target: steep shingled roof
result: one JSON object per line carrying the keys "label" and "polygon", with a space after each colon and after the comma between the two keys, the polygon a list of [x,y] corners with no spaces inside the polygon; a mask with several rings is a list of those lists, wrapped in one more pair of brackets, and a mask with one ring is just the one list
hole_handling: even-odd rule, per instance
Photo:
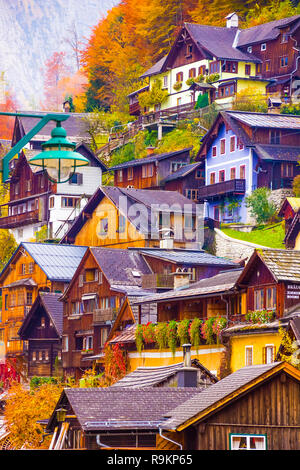
{"label": "steep shingled roof", "polygon": [[181,404],[169,413],[164,416],[168,418],[161,426],[165,429],[174,430],[202,412],[221,401],[227,398],[229,399],[231,395],[270,371],[280,369],[284,363],[280,363],[275,363],[261,365],[248,366],[238,370],[204,390],[200,394]]}
{"label": "steep shingled roof", "polygon": [[168,158],[188,152],[191,150],[191,147],[182,149],[170,152],[167,152],[159,154],[154,153],[149,156],[143,158],[131,160],[126,162],[124,162],[109,168],[108,171],[112,171],[124,168],[133,167],[142,165],[157,161],[163,160]]}

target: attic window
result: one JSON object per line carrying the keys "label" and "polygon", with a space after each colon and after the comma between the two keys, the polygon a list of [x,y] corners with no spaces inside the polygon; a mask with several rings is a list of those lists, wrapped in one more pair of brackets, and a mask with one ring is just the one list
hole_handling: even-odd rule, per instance
{"label": "attic window", "polygon": [[132,273],[133,277],[141,277],[141,275],[139,271],[133,270],[132,269]]}
{"label": "attic window", "polygon": [[261,51],[265,51],[266,49],[266,43],[262,43],[261,46]]}
{"label": "attic window", "polygon": [[193,46],[192,44],[188,44],[186,48],[186,57],[190,57],[192,54],[193,50]]}
{"label": "attic window", "polygon": [[248,53],[252,53],[252,46],[248,46],[247,51]]}

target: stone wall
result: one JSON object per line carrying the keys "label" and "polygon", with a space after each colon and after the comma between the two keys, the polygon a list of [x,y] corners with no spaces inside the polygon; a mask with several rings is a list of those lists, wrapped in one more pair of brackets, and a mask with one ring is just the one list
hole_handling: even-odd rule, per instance
{"label": "stone wall", "polygon": [[292,197],[294,196],[293,191],[292,189],[282,188],[283,189],[272,190],[268,199],[269,199],[270,202],[274,202],[275,205],[278,211],[280,209],[286,197]]}
{"label": "stone wall", "polygon": [[215,255],[220,257],[224,257],[234,261],[244,259],[248,260],[252,254],[255,248],[268,248],[266,247],[241,240],[234,239],[226,235],[219,229],[214,229],[215,235]]}

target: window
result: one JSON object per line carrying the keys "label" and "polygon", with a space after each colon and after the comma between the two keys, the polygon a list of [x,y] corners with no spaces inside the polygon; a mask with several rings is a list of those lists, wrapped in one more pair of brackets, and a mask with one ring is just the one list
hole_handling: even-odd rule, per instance
{"label": "window", "polygon": [[106,328],[101,328],[100,333],[100,345],[102,348],[105,344],[108,336],[108,329]]}
{"label": "window", "polygon": [[180,167],[181,169],[181,167],[186,165],[186,162],[171,162],[171,173],[172,173],[176,172]]}
{"label": "window", "polygon": [[206,67],[207,66],[203,65],[199,67],[198,70],[198,74],[201,75],[205,75],[206,73]]}
{"label": "window", "polygon": [[185,230],[189,231],[194,230],[195,226],[195,217],[194,217],[190,214],[185,214],[184,217],[184,230]]}
{"label": "window", "polygon": [[223,72],[232,73],[236,73],[237,71],[237,64],[236,62],[226,61],[222,68],[225,71]]}
{"label": "window", "polygon": [[245,349],[245,365],[247,366],[251,366],[253,363],[253,346],[246,346]]}
{"label": "window", "polygon": [[93,348],[93,336],[86,336],[85,338],[84,336],[83,343],[83,349],[90,350],[94,349]]}
{"label": "window", "polygon": [[49,207],[52,208],[54,207],[54,197],[50,197],[49,202]]}
{"label": "window", "polygon": [[272,310],[276,309],[276,287],[271,287],[266,289],[266,309],[268,310]]}
{"label": "window", "polygon": [[118,182],[122,182],[123,180],[123,172],[122,170],[118,170],[117,173],[117,178]]}
{"label": "window", "polygon": [[166,74],[163,78],[163,87],[166,88],[168,87],[168,77]]}
{"label": "window", "polygon": [[219,221],[220,219],[220,211],[219,207],[214,207],[214,220]]}
{"label": "window", "polygon": [[153,175],[153,165],[152,163],[148,165],[147,166],[147,171],[148,177],[152,177]]}
{"label": "window", "polygon": [[216,157],[217,155],[217,148],[218,147],[214,146],[212,148],[212,157]]}
{"label": "window", "polygon": [[266,345],[263,349],[263,363],[265,364],[269,364],[274,362],[275,360],[275,346],[273,345]]}
{"label": "window", "polygon": [[125,216],[121,215],[119,215],[118,220],[118,233],[123,233],[125,232],[126,224],[126,220]]}
{"label": "window", "polygon": [[[81,299],[83,300],[84,313],[88,313],[92,312],[96,309],[98,308],[98,304],[96,296],[95,296],[92,298],[85,298]],[[91,297],[93,296],[89,296]]]}
{"label": "window", "polygon": [[93,282],[98,281],[98,270],[93,268],[89,269],[85,269],[84,274],[84,282]]}
{"label": "window", "polygon": [[240,179],[245,179],[246,177],[246,169],[245,165],[241,165],[240,168]]}
{"label": "window", "polygon": [[262,72],[262,68],[261,64],[256,64],[256,75],[260,75]]}
{"label": "window", "polygon": [[62,202],[61,206],[64,208],[67,208],[76,207],[76,205],[79,200],[78,198],[66,197],[62,197]]}
{"label": "window", "polygon": [[70,179],[69,182],[69,184],[78,185],[82,185],[83,183],[83,175],[80,173],[74,173]]}
{"label": "window", "polygon": [[270,71],[271,67],[270,59],[269,61],[268,59],[265,63],[265,70],[266,72]]}
{"label": "window", "polygon": [[240,140],[242,139],[237,138],[237,147],[239,150],[243,150],[244,149],[244,145],[242,141]]}
{"label": "window", "polygon": [[133,178],[133,167],[129,167],[127,170],[127,178],[128,180],[132,180]]}
{"label": "window", "polygon": [[193,78],[196,77],[196,68],[193,68],[189,70],[189,78]]}
{"label": "window", "polygon": [[32,292],[27,292],[26,295],[26,305],[32,305],[33,297],[33,296]]}
{"label": "window", "polygon": [[108,233],[108,219],[106,218],[104,218],[100,220],[100,234],[104,234]]}
{"label": "window", "polygon": [[251,75],[251,66],[250,64],[246,64],[245,67],[245,75]]}
{"label": "window", "polygon": [[235,136],[231,136],[230,139],[230,152],[234,152],[235,150]]}
{"label": "window", "polygon": [[63,336],[62,339],[62,351],[67,352],[68,352],[69,348],[69,337],[67,336]]}
{"label": "window", "polygon": [[276,130],[272,129],[274,130],[270,130],[270,144],[280,144],[280,140],[281,134],[280,130]]}
{"label": "window", "polygon": [[8,294],[5,294],[4,300],[5,310],[8,310],[9,306],[9,298]]}
{"label": "window", "polygon": [[266,450],[267,448],[266,439],[266,435],[257,435],[235,434],[230,434],[230,450]]}
{"label": "window", "polygon": [[32,354],[32,361],[35,362],[37,357],[36,356],[36,351],[33,351]]}
{"label": "window", "polygon": [[215,180],[216,178],[215,179],[215,175],[216,177],[215,172],[211,172],[213,173],[210,173],[210,184],[215,184]]}
{"label": "window", "polygon": [[221,139],[220,144],[220,152],[221,154],[225,154],[225,139]]}
{"label": "window", "polygon": [[192,54],[193,49],[193,45],[192,44],[188,44],[186,47],[186,57],[190,57]]}
{"label": "window", "polygon": [[198,169],[198,171],[197,169],[195,173],[195,177],[196,179],[200,179],[204,178],[204,170]]}
{"label": "window", "polygon": [[230,178],[231,180],[236,178],[236,168],[234,167],[230,169]]}
{"label": "window", "polygon": [[176,82],[182,82],[183,80],[183,72],[178,72],[176,75]]}
{"label": "window", "polygon": [[142,168],[142,178],[146,178],[147,176],[147,165],[143,165]]}
{"label": "window", "polygon": [[288,57],[286,56],[282,57],[280,57],[280,67],[287,67],[288,65]]}
{"label": "window", "polygon": [[219,173],[219,182],[224,182],[225,180],[225,170],[220,170]]}
{"label": "window", "polygon": [[27,192],[31,191],[32,187],[32,182],[29,178],[26,183],[26,190]]}
{"label": "window", "polygon": [[45,321],[45,317],[42,317],[41,320],[41,327],[44,328],[45,328],[46,322]]}
{"label": "window", "polygon": [[288,42],[288,34],[286,33],[282,33],[281,38],[281,43],[284,43]]}
{"label": "window", "polygon": [[180,97],[181,98],[177,98],[177,106],[181,106],[182,102],[182,98]]}
{"label": "window", "polygon": [[248,46],[247,51],[248,53],[252,53],[252,46]]}
{"label": "window", "polygon": [[254,310],[263,310],[264,306],[264,291],[263,289],[259,289],[254,291]]}
{"label": "window", "polygon": [[189,199],[196,201],[198,200],[198,190],[196,189],[186,189],[186,197]]}
{"label": "window", "polygon": [[73,301],[75,302],[71,302],[70,307],[70,314],[73,315],[78,315],[83,313],[83,308],[82,303],[78,301]]}
{"label": "window", "polygon": [[210,74],[215,73],[219,73],[220,69],[220,65],[219,61],[214,61],[209,64],[209,70]]}
{"label": "window", "polygon": [[265,51],[266,49],[266,43],[262,43],[261,46],[261,51]]}
{"label": "window", "polygon": [[293,177],[294,169],[294,165],[291,163],[282,163],[281,168],[281,176],[284,177]]}

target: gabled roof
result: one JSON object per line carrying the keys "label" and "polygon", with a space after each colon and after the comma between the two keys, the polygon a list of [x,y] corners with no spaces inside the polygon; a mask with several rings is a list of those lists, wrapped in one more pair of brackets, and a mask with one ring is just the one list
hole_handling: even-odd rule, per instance
{"label": "gabled roof", "polygon": [[228,292],[234,289],[242,271],[239,269],[234,270],[229,270],[212,277],[204,279],[192,284],[191,286],[183,288],[171,290],[160,294],[153,294],[141,299],[136,302],[138,304],[143,304],[147,303],[177,301],[181,299],[186,299],[195,298],[203,296],[207,296],[220,295],[221,293]]}
{"label": "gabled roof", "polygon": [[49,317],[53,324],[58,336],[61,337],[63,330],[63,303],[59,301],[61,294],[59,293],[55,293],[41,292],[37,297],[30,310],[30,311],[25,318],[20,329],[18,333],[22,338],[25,334],[26,336],[26,331],[35,313],[39,307],[43,308]]}
{"label": "gabled roof", "polygon": [[250,112],[238,111],[226,111],[229,117],[231,117],[238,121],[251,127],[267,128],[282,129],[296,129],[300,130],[300,115],[293,115],[265,113]]}
{"label": "gabled roof", "polygon": [[22,242],[18,247],[0,274],[0,280],[1,282],[9,265],[18,255],[21,249],[25,249],[28,253],[42,270],[50,281],[70,282],[87,248],[83,246],[61,245],[50,243],[42,243]]}
{"label": "gabled roof", "polygon": [[300,146],[296,147],[291,146],[275,145],[271,145],[255,144],[255,151],[259,157],[263,160],[296,162],[298,162],[300,158]]}
{"label": "gabled roof", "polygon": [[[113,387],[99,388],[65,388],[56,407],[59,408],[61,403],[67,400],[77,418],[82,429],[86,432],[93,432],[102,430],[157,429],[161,423],[164,415],[178,404],[183,402],[196,395],[202,393],[200,389],[196,387],[192,388],[154,387],[138,389]],[[56,413],[55,409],[48,423],[47,429],[52,429],[56,424]]]}
{"label": "gabled roof", "polygon": [[[185,211],[186,214],[189,209],[192,214],[196,214],[196,204],[186,197],[175,191],[152,190],[136,189],[131,189],[108,186],[101,186],[96,191],[77,218],[76,218],[68,232],[64,236],[60,242],[63,243],[74,238],[84,225],[87,219],[86,218],[92,214],[104,197],[106,197],[122,212],[121,202],[126,198],[127,208],[127,214],[123,214],[140,232],[145,234],[152,233],[155,228],[151,226],[151,211],[155,207],[160,207],[164,208],[167,205],[174,208],[173,213],[176,209],[179,212]],[[130,208],[137,203],[145,206],[146,211],[142,211],[139,215],[131,215]]]}
{"label": "gabled roof", "polygon": [[237,283],[242,284],[253,264],[258,259],[260,259],[268,269],[276,282],[283,281],[300,282],[300,251],[296,250],[274,249],[269,248],[263,249],[259,249],[255,249],[252,255],[244,269]]}
{"label": "gabled roof", "polygon": [[[86,120],[90,114],[88,113],[70,113],[70,117],[61,124],[65,129],[67,133],[67,137],[71,140],[78,142],[83,140],[87,142],[91,140],[90,136],[88,132],[88,124]],[[30,117],[24,117],[18,116],[15,120],[15,131],[17,126],[19,126],[20,130],[23,135],[27,134],[39,121],[39,119]],[[51,132],[55,125],[55,124],[52,120],[46,124],[32,140],[38,140],[45,141],[50,138]],[[45,115],[49,112],[41,111],[22,111],[16,111],[23,114],[35,115]],[[51,113],[52,114],[56,114],[61,115],[65,113]]]}
{"label": "gabled roof", "polygon": [[140,76],[141,79],[154,75],[158,74],[162,72],[163,66],[167,57],[167,55],[166,55],[163,57],[158,61],[151,67]]}
{"label": "gabled roof", "polygon": [[[138,388],[152,386],[160,386],[169,379],[177,374],[178,371],[183,368],[184,364],[183,361],[179,363],[165,366],[153,367],[139,367],[111,386],[114,387],[127,387]],[[200,370],[212,383],[216,383],[218,379],[196,359],[192,361],[192,366]]]}
{"label": "gabled roof", "polygon": [[[271,40],[276,39],[280,33],[280,29],[290,25],[299,21],[300,19],[300,15],[296,15],[291,17],[281,19],[273,21],[241,30],[240,33],[237,46],[240,47],[249,45],[257,43],[262,43]],[[288,31],[291,35],[292,30]]]}
{"label": "gabled roof", "polygon": [[163,429],[180,431],[192,424],[198,422],[203,419],[210,413],[217,412],[219,408],[229,404],[241,394],[249,391],[274,375],[279,373],[283,370],[300,382],[300,371],[286,363],[280,362],[268,364],[251,366],[240,369],[202,391],[200,394],[193,397],[189,400],[180,405],[169,413],[164,416],[168,418],[161,426]]}
{"label": "gabled roof", "polygon": [[224,266],[234,268],[238,267],[237,263],[235,263],[231,260],[213,255],[203,250],[175,249],[171,250],[171,249],[148,248],[150,249],[138,249],[142,255],[164,260],[176,264],[186,265],[213,266]]}
{"label": "gabled roof", "polygon": [[278,213],[279,218],[280,217],[284,217],[284,214],[287,207],[290,206],[291,208],[295,213],[299,211],[300,207],[300,198],[296,197],[286,197]]}
{"label": "gabled roof", "polygon": [[142,281],[142,275],[151,273],[151,271],[141,254],[135,251],[124,249],[115,249],[96,247],[91,247],[90,251],[104,274],[111,286],[130,286],[141,287]]}
{"label": "gabled roof", "polygon": [[179,179],[183,178],[187,176],[192,172],[198,168],[201,164],[200,162],[196,163],[192,163],[187,165],[184,165],[176,171],[172,173],[160,182],[162,184]]}
{"label": "gabled roof", "polygon": [[170,152],[166,152],[161,154],[152,154],[149,156],[143,158],[131,160],[114,166],[109,168],[108,167],[108,171],[112,171],[116,170],[130,167],[134,167],[166,159],[188,152],[193,148],[191,147],[182,149]]}

